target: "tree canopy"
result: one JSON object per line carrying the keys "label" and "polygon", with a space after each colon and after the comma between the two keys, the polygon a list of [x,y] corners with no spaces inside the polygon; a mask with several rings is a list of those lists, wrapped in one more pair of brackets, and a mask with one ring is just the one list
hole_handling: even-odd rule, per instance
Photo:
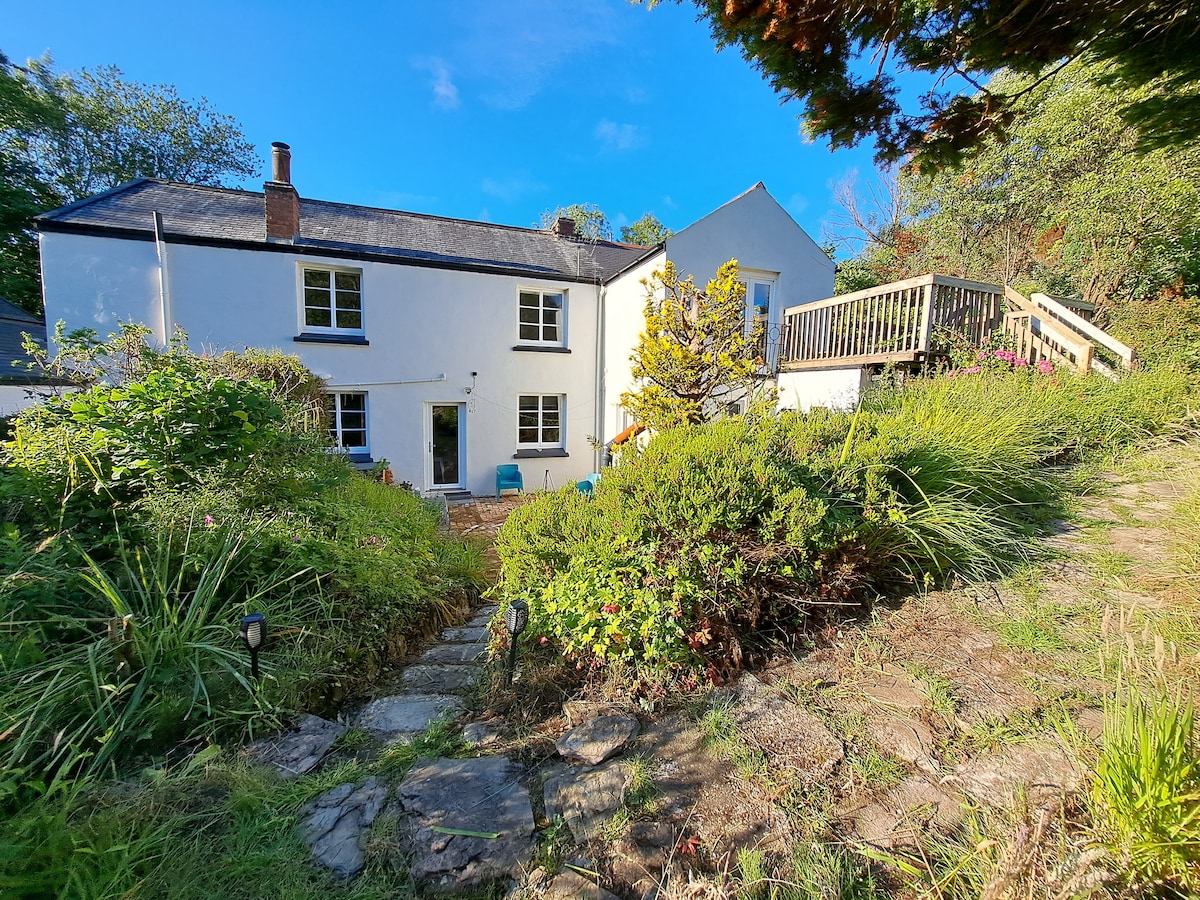
{"label": "tree canopy", "polygon": [[110,66],[74,74],[56,74],[48,57],[17,66],[0,52],[0,293],[29,311],[40,314],[37,250],[31,222],[35,215],[141,176],[218,186],[252,175],[258,167],[255,152],[236,120],[215,111],[206,99],[184,100],[172,85],[144,85],[124,80],[119,69]]}
{"label": "tree canopy", "polygon": [[633,377],[639,381],[637,388],[622,395],[621,403],[634,419],[654,429],[700,423],[720,415],[727,403],[742,400],[763,378],[757,347],[762,327],[747,327],[745,284],[739,280],[737,260],[730,260],[721,266],[702,292],[690,277],[683,280],[670,260],[647,281],[646,326],[631,357]]}
{"label": "tree canopy", "polygon": [[[958,163],[965,152],[998,135],[1036,107],[1028,96],[1033,87],[1026,82],[1001,88],[985,83],[993,73],[1005,68],[1017,75],[1051,77],[1066,63],[1084,57],[1111,63],[1106,78],[1123,90],[1155,82],[1164,89],[1152,96],[1130,98],[1118,109],[1125,121],[1142,127],[1143,147],[1183,143],[1200,136],[1200,19],[1194,0],[1140,0],[917,0],[692,0],[720,47],[735,46],[784,97],[803,100],[805,131],[835,147],[853,146],[865,138],[875,139],[879,159],[894,161],[909,156],[922,169]],[[893,71],[911,71],[936,76],[936,84],[913,103],[904,101]],[[948,89],[956,76],[960,90]]]}
{"label": "tree canopy", "polygon": [[674,232],[668,228],[651,213],[646,213],[632,224],[621,227],[621,241],[627,243],[647,247],[653,247],[673,236]]}
{"label": "tree canopy", "polygon": [[1102,308],[1163,293],[1196,293],[1200,282],[1200,145],[1158,148],[1138,155],[1139,130],[1127,124],[1118,109],[1161,92],[1161,88],[1116,89],[1106,86],[1112,65],[1096,63],[1069,68],[1052,81],[1008,71],[992,80],[999,92],[1026,92],[1034,109],[999,139],[990,139],[960,170],[900,175],[894,199],[885,189],[871,211],[847,207],[846,220],[868,244],[859,258],[839,267],[839,289],[848,290],[932,271],[1080,297]]}
{"label": "tree canopy", "polygon": [[538,228],[550,229],[560,217],[574,220],[576,236],[589,240],[611,240],[613,235],[612,227],[606,215],[596,204],[570,204],[572,205],[556,207],[553,211],[543,211]]}

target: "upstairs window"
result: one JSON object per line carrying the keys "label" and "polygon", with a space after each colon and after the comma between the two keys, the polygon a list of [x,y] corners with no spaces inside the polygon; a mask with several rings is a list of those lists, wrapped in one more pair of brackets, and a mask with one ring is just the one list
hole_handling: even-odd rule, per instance
{"label": "upstairs window", "polygon": [[349,270],[305,267],[302,272],[303,286],[303,316],[304,330],[312,332],[363,334],[362,294],[361,290],[362,270]]}
{"label": "upstairs window", "polygon": [[335,446],[348,452],[352,458],[369,456],[369,449],[367,415],[367,394],[363,392],[343,393],[326,394],[326,408],[330,437]]}
{"label": "upstairs window", "polygon": [[564,447],[562,416],[565,404],[563,395],[520,395],[518,399],[518,449],[551,449]]}
{"label": "upstairs window", "polygon": [[519,291],[519,323],[518,338],[521,343],[554,346],[565,346],[565,293],[558,292],[523,289]]}

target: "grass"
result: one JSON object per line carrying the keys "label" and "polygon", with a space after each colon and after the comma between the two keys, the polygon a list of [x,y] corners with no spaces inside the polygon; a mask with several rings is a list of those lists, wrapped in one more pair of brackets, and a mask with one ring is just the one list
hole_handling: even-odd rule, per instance
{"label": "grass", "polygon": [[1106,841],[1119,858],[1128,860],[1135,886],[1172,887],[1194,896],[1200,889],[1200,755],[1195,741],[1193,703],[1177,694],[1150,694],[1125,686],[1106,707],[1103,747],[1097,760],[1091,794],[1092,809]]}

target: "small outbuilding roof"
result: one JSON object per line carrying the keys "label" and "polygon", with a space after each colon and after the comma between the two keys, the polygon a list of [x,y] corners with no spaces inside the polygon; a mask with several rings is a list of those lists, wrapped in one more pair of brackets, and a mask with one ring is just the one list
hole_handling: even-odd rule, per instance
{"label": "small outbuilding roof", "polygon": [[[23,348],[23,334],[28,333],[38,345],[44,349],[47,341],[47,335],[45,323],[3,298],[0,298],[0,382],[15,383],[29,383],[42,380],[39,376],[29,372],[23,366],[32,361]],[[14,361],[22,364],[14,366]]]}

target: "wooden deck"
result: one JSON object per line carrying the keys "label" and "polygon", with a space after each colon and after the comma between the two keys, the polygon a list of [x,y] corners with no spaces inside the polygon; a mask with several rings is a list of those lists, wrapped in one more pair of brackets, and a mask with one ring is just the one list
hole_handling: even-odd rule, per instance
{"label": "wooden deck", "polygon": [[1084,371],[1097,367],[1095,347],[1103,347],[1108,358],[1127,368],[1133,363],[1133,351],[1093,325],[1066,304],[1040,293],[1027,300],[1012,288],[931,274],[785,309],[779,344],[778,369],[784,372],[893,363],[910,364],[923,362],[929,355],[946,350],[938,342],[943,328],[965,336],[973,343],[981,343],[999,328],[1014,337],[1018,354],[1033,363],[1045,359]]}

